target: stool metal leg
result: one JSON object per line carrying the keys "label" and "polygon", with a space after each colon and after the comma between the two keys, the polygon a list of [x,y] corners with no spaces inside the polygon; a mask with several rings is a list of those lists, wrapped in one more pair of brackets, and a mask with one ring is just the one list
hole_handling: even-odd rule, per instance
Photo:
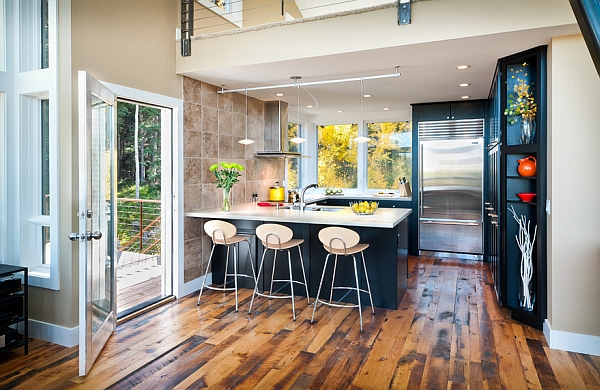
{"label": "stool metal leg", "polygon": [[200,291],[197,303],[197,306],[199,306],[203,290],[205,285],[206,279],[211,262],[212,256],[215,248],[215,244],[213,244],[209,257],[205,272],[204,277]]}
{"label": "stool metal leg", "polygon": [[306,277],[304,267],[303,259],[301,253],[300,246],[298,246],[298,248],[300,260],[301,267],[306,291],[308,304],[310,305],[310,303],[307,280]]}
{"label": "stool metal leg", "polygon": [[334,265],[332,277],[332,281],[331,286],[329,303],[331,304],[332,302],[332,295],[334,290],[335,282],[335,278],[337,270],[338,256],[336,253],[334,261]]}
{"label": "stool metal leg", "polygon": [[274,254],[272,271],[272,275],[270,285],[269,295],[273,295],[273,288],[274,276],[276,265],[276,258],[278,251],[277,249],[274,249]]}
{"label": "stool metal leg", "polygon": [[259,267],[258,273],[256,275],[256,281],[255,286],[252,297],[248,313],[251,314],[252,309],[254,300],[258,292],[258,280],[260,277],[263,268],[265,256],[267,251],[266,247],[263,253]]}
{"label": "stool metal leg", "polygon": [[363,323],[362,312],[360,294],[360,286],[358,277],[356,261],[356,257],[352,254],[354,271],[355,276],[356,290],[358,303],[359,317],[360,327],[360,331],[363,332]]}
{"label": "stool metal leg", "polygon": [[330,255],[329,253],[326,257],[325,262],[323,268],[322,276],[320,281],[318,289],[317,294],[314,301],[314,306],[312,315],[311,320],[311,325],[314,321],[314,318],[319,299],[320,294],[327,266],[328,260]]}
{"label": "stool metal leg", "polygon": [[368,274],[367,272],[366,265],[364,258],[364,252],[361,251],[362,261],[363,266],[365,274],[365,277],[367,285],[368,293],[370,300],[372,311],[373,315],[375,313],[374,310],[374,306],[371,291]]}
{"label": "stool metal leg", "polygon": [[238,247],[238,243],[233,246],[233,253],[234,281],[235,303],[236,313],[238,310],[238,292],[237,275],[238,261],[239,263],[238,252],[239,252],[236,248]]}
{"label": "stool metal leg", "polygon": [[294,292],[294,287],[292,271],[291,256],[289,249],[287,249],[288,257],[288,264],[290,280],[291,297],[292,309],[293,317],[293,321],[296,321],[295,309]]}

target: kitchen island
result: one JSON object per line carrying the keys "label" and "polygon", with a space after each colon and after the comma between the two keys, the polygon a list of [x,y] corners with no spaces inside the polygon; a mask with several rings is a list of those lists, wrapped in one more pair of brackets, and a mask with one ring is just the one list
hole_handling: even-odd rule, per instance
{"label": "kitchen island", "polygon": [[[364,253],[375,307],[397,309],[406,289],[408,258],[408,232],[411,210],[399,208],[379,208],[372,216],[356,215],[347,207],[323,206],[309,206],[307,210],[300,210],[271,207],[260,207],[252,203],[233,206],[231,212],[224,212],[219,209],[200,210],[186,213],[186,217],[227,220],[237,226],[239,234],[251,235],[252,258],[256,270],[264,248],[254,235],[256,227],[264,223],[278,223],[290,227],[294,232],[294,238],[304,238],[304,242],[301,246],[305,269],[309,285],[309,294],[315,297],[327,253],[318,238],[318,232],[323,228],[329,226],[343,226],[358,232],[363,243],[368,243],[369,247]],[[222,283],[226,250],[220,250],[212,263],[213,283]],[[336,283],[353,283],[353,268],[339,266]],[[245,251],[244,246],[240,246],[240,270],[249,272],[250,257]],[[271,279],[270,271],[263,271],[258,289],[267,290]],[[288,274],[283,262],[278,263],[275,278]],[[334,294],[334,298],[349,302],[355,302],[354,294],[344,297]],[[265,270],[272,270],[272,251],[265,261]],[[329,294],[329,286],[323,285],[322,297]],[[301,275],[300,268],[293,270],[295,279]],[[331,280],[332,270],[327,269],[327,280]],[[291,250],[292,257],[298,256],[298,251]],[[359,277],[364,283],[364,276],[361,269]],[[197,223],[205,223],[202,219]],[[296,260],[292,264],[300,264]],[[249,283],[246,287],[253,288]],[[285,287],[281,292],[286,292]],[[299,289],[294,289],[297,294]]]}

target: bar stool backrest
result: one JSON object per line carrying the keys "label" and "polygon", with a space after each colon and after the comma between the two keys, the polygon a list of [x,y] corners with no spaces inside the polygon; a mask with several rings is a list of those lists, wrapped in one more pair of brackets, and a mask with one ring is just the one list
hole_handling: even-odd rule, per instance
{"label": "bar stool backrest", "polygon": [[360,240],[360,235],[356,232],[352,230],[346,228],[338,227],[328,227],[323,229],[319,232],[318,236],[320,240],[325,246],[330,248],[343,250],[354,246],[358,244]]}
{"label": "bar stool backrest", "polygon": [[228,239],[236,235],[237,229],[234,225],[228,222],[219,220],[212,220],[204,223],[204,229],[206,233],[210,236],[214,243],[223,244],[227,245],[227,239]]}
{"label": "bar stool backrest", "polygon": [[280,244],[290,241],[293,237],[293,231],[289,227],[277,224],[262,224],[256,228],[256,234],[263,243],[268,249],[280,249]]}

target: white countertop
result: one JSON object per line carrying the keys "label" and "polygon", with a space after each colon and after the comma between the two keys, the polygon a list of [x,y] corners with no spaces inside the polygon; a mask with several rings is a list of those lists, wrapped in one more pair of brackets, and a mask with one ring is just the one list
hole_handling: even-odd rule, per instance
{"label": "white countertop", "polygon": [[381,200],[408,201],[412,201],[412,197],[401,197],[398,193],[381,195],[377,194],[371,194],[349,193],[345,193],[341,194],[328,194],[330,195],[322,194],[306,194],[305,200],[312,203],[322,201],[328,199],[342,199],[346,198],[351,199],[358,199],[378,201]]}
{"label": "white countertop", "polygon": [[281,209],[277,210],[276,207],[261,207],[251,203],[246,203],[239,205],[232,206],[231,212],[224,212],[219,208],[194,211],[184,213],[188,217],[195,217],[215,219],[244,220],[314,224],[369,227],[392,228],[402,221],[412,212],[411,209],[401,208],[378,208],[373,215],[357,215],[353,213],[349,207],[335,206],[319,206],[329,211],[304,211],[288,209]]}

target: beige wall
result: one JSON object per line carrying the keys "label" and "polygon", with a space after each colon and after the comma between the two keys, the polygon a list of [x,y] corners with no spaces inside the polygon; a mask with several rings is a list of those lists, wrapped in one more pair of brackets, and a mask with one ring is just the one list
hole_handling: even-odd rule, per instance
{"label": "beige wall", "polygon": [[176,98],[182,98],[182,80],[175,72],[175,56],[179,47],[175,41],[175,29],[178,19],[179,2],[175,0],[105,0],[101,1],[81,0],[59,0],[59,117],[60,157],[59,164],[61,197],[59,213],[62,217],[60,229],[60,290],[56,291],[45,289],[31,288],[30,315],[32,319],[69,328],[78,326],[78,255],[76,246],[65,238],[77,224],[76,214],[78,198],[77,165],[77,109],[76,86],[78,70],[86,70],[100,80]]}
{"label": "beige wall", "polygon": [[[224,161],[242,164],[245,168],[237,183],[232,189],[233,205],[250,201],[252,193],[256,191],[261,199],[268,198],[268,188],[277,180],[282,181],[284,177],[284,160],[257,159],[252,156],[264,147],[264,102],[248,97],[248,138],[255,140],[254,144],[245,146],[237,142],[245,137],[246,115],[246,96],[238,93],[218,94],[217,87],[191,78],[184,78],[184,199],[186,212],[196,210],[220,207],[223,198],[221,189],[216,188],[214,174],[207,169],[213,164]],[[209,237],[202,230],[203,221],[197,218],[186,218],[184,230],[184,282],[188,282],[203,275],[211,248]]]}
{"label": "beige wall", "polygon": [[600,203],[598,199],[600,192],[600,182],[598,172],[600,165],[600,154],[598,150],[600,143],[600,81],[581,35],[553,38],[549,52],[549,130],[548,147],[549,155],[548,196],[551,201],[551,213],[548,217],[548,274],[549,320],[552,330],[582,334],[600,336],[600,282]]}

